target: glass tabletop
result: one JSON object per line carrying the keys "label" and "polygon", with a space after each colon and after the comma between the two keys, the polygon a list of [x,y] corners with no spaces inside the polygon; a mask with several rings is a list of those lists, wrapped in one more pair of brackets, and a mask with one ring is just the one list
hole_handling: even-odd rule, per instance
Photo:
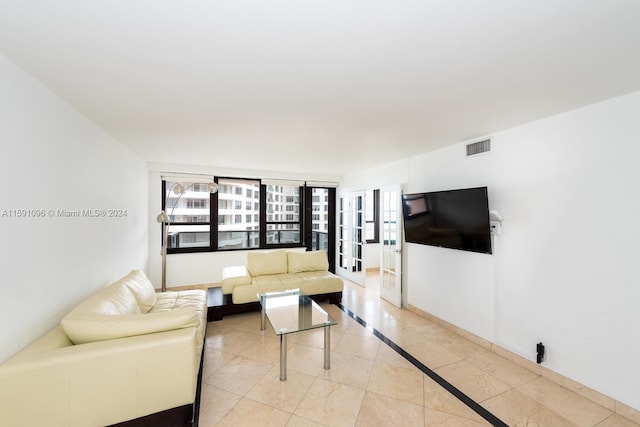
{"label": "glass tabletop", "polygon": [[265,313],[277,335],[288,334],[331,325],[338,324],[335,320],[313,300],[308,296],[301,293],[299,289],[282,292],[272,292],[257,295]]}

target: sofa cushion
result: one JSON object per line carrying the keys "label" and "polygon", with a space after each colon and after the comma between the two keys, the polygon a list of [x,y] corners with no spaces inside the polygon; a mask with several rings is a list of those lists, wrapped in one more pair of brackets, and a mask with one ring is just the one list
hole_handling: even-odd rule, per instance
{"label": "sofa cushion", "polygon": [[[157,302],[147,315],[152,314],[185,309],[194,309],[198,322],[195,324],[196,328],[196,344],[201,347],[204,341],[207,313],[207,295],[205,290],[185,290],[181,291],[170,291],[157,294]],[[192,326],[190,324],[180,327]]]}
{"label": "sofa cushion", "polygon": [[327,271],[315,271],[292,274],[276,275],[259,277],[255,278],[252,285],[234,287],[232,299],[234,304],[239,304],[258,301],[257,295],[261,293],[299,289],[303,294],[310,295],[339,292],[343,292],[343,282],[341,278]]}
{"label": "sofa cushion", "polygon": [[274,250],[276,251],[264,252],[247,252],[247,270],[251,276],[256,276],[278,274],[282,274],[287,273],[288,267],[287,251],[283,250]]}
{"label": "sofa cushion", "polygon": [[102,289],[87,299],[76,306],[67,316],[82,314],[126,315],[127,314],[140,314],[141,312],[139,305],[135,296],[123,280],[119,280],[108,287]]}
{"label": "sofa cushion", "polygon": [[288,273],[296,273],[314,271],[327,271],[329,267],[326,252],[324,251],[298,252],[289,251],[288,254]]}
{"label": "sofa cushion", "polygon": [[286,274],[278,274],[274,275],[257,276],[252,278],[252,285],[262,286],[263,285],[282,285],[283,281],[289,276]]}
{"label": "sofa cushion", "polygon": [[[149,294],[149,288],[150,284],[142,272],[134,270],[126,276],[98,292],[77,306],[62,319],[61,324],[64,331],[72,342],[77,344],[175,329],[198,325],[197,310],[192,307],[188,307],[160,313],[149,313],[147,306],[152,299]],[[147,312],[142,312],[140,303]],[[142,291],[133,293],[132,289]]]}
{"label": "sofa cushion", "polygon": [[114,315],[91,313],[76,313],[65,316],[61,323],[66,335],[76,344],[80,344],[111,339],[120,338],[171,330],[198,326],[199,322],[196,310],[192,308],[183,308],[174,310],[152,313],[121,315]]}
{"label": "sofa cushion", "polygon": [[233,289],[237,286],[244,285],[248,285],[252,283],[252,279],[247,270],[246,266],[242,265],[243,266],[232,266],[224,267],[222,271],[222,282],[221,286],[223,294],[227,295],[232,293]]}
{"label": "sofa cushion", "polygon": [[142,313],[147,313],[156,302],[156,290],[142,270],[132,270],[128,275],[119,280],[119,282],[123,282],[131,290],[135,297]]}

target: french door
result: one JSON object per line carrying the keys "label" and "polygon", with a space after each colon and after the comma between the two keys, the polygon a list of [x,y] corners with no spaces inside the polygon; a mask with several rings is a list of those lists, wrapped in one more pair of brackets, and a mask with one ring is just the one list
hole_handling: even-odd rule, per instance
{"label": "french door", "polygon": [[402,299],[402,279],[401,275],[402,259],[402,237],[401,220],[402,216],[401,203],[401,190],[400,185],[396,185],[383,188],[380,191],[380,206],[381,212],[380,237],[381,254],[380,265],[380,296],[397,307],[401,307]]}
{"label": "french door", "polygon": [[353,282],[365,287],[365,282],[366,276],[363,262],[365,237],[364,226],[364,212],[365,206],[364,202],[365,194],[363,191],[340,194],[339,205],[339,223],[338,246],[339,250],[338,255],[338,271],[340,275]]}

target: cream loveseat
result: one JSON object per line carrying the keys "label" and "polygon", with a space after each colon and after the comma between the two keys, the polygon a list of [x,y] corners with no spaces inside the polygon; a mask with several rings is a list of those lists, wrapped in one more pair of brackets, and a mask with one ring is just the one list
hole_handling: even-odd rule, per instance
{"label": "cream loveseat", "polygon": [[0,426],[105,426],[176,408],[191,419],[190,407],[194,404],[206,325],[207,293],[202,290],[157,293],[142,271],[134,270],[120,280],[101,290],[77,306],[63,318],[60,324],[0,366]]}
{"label": "cream loveseat", "polygon": [[304,252],[280,250],[265,252],[247,252],[246,266],[230,266],[223,269],[221,286],[223,297],[223,301],[221,305],[209,307],[209,320],[220,320],[224,315],[258,309],[260,308],[257,295],[261,293],[297,289],[317,300],[328,300],[333,303],[341,303],[343,283],[339,277],[328,271],[328,262],[326,252],[322,251]]}

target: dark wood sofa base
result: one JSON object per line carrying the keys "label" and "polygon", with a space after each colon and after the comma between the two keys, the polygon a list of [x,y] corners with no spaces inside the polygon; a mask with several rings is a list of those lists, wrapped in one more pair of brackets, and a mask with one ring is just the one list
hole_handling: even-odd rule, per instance
{"label": "dark wood sofa base", "polygon": [[[240,304],[234,304],[232,301],[232,295],[223,295],[220,287],[208,288],[208,306],[207,321],[217,321],[222,320],[225,315],[241,313],[260,310],[261,308],[259,301]],[[328,301],[333,304],[340,304],[342,300],[342,292],[333,292],[308,296],[317,302],[321,302]]]}
{"label": "dark wood sofa base", "polygon": [[112,425],[111,427],[157,427],[161,426],[166,427],[190,427],[194,425],[193,421],[194,407],[193,403],[170,409],[139,418]]}

